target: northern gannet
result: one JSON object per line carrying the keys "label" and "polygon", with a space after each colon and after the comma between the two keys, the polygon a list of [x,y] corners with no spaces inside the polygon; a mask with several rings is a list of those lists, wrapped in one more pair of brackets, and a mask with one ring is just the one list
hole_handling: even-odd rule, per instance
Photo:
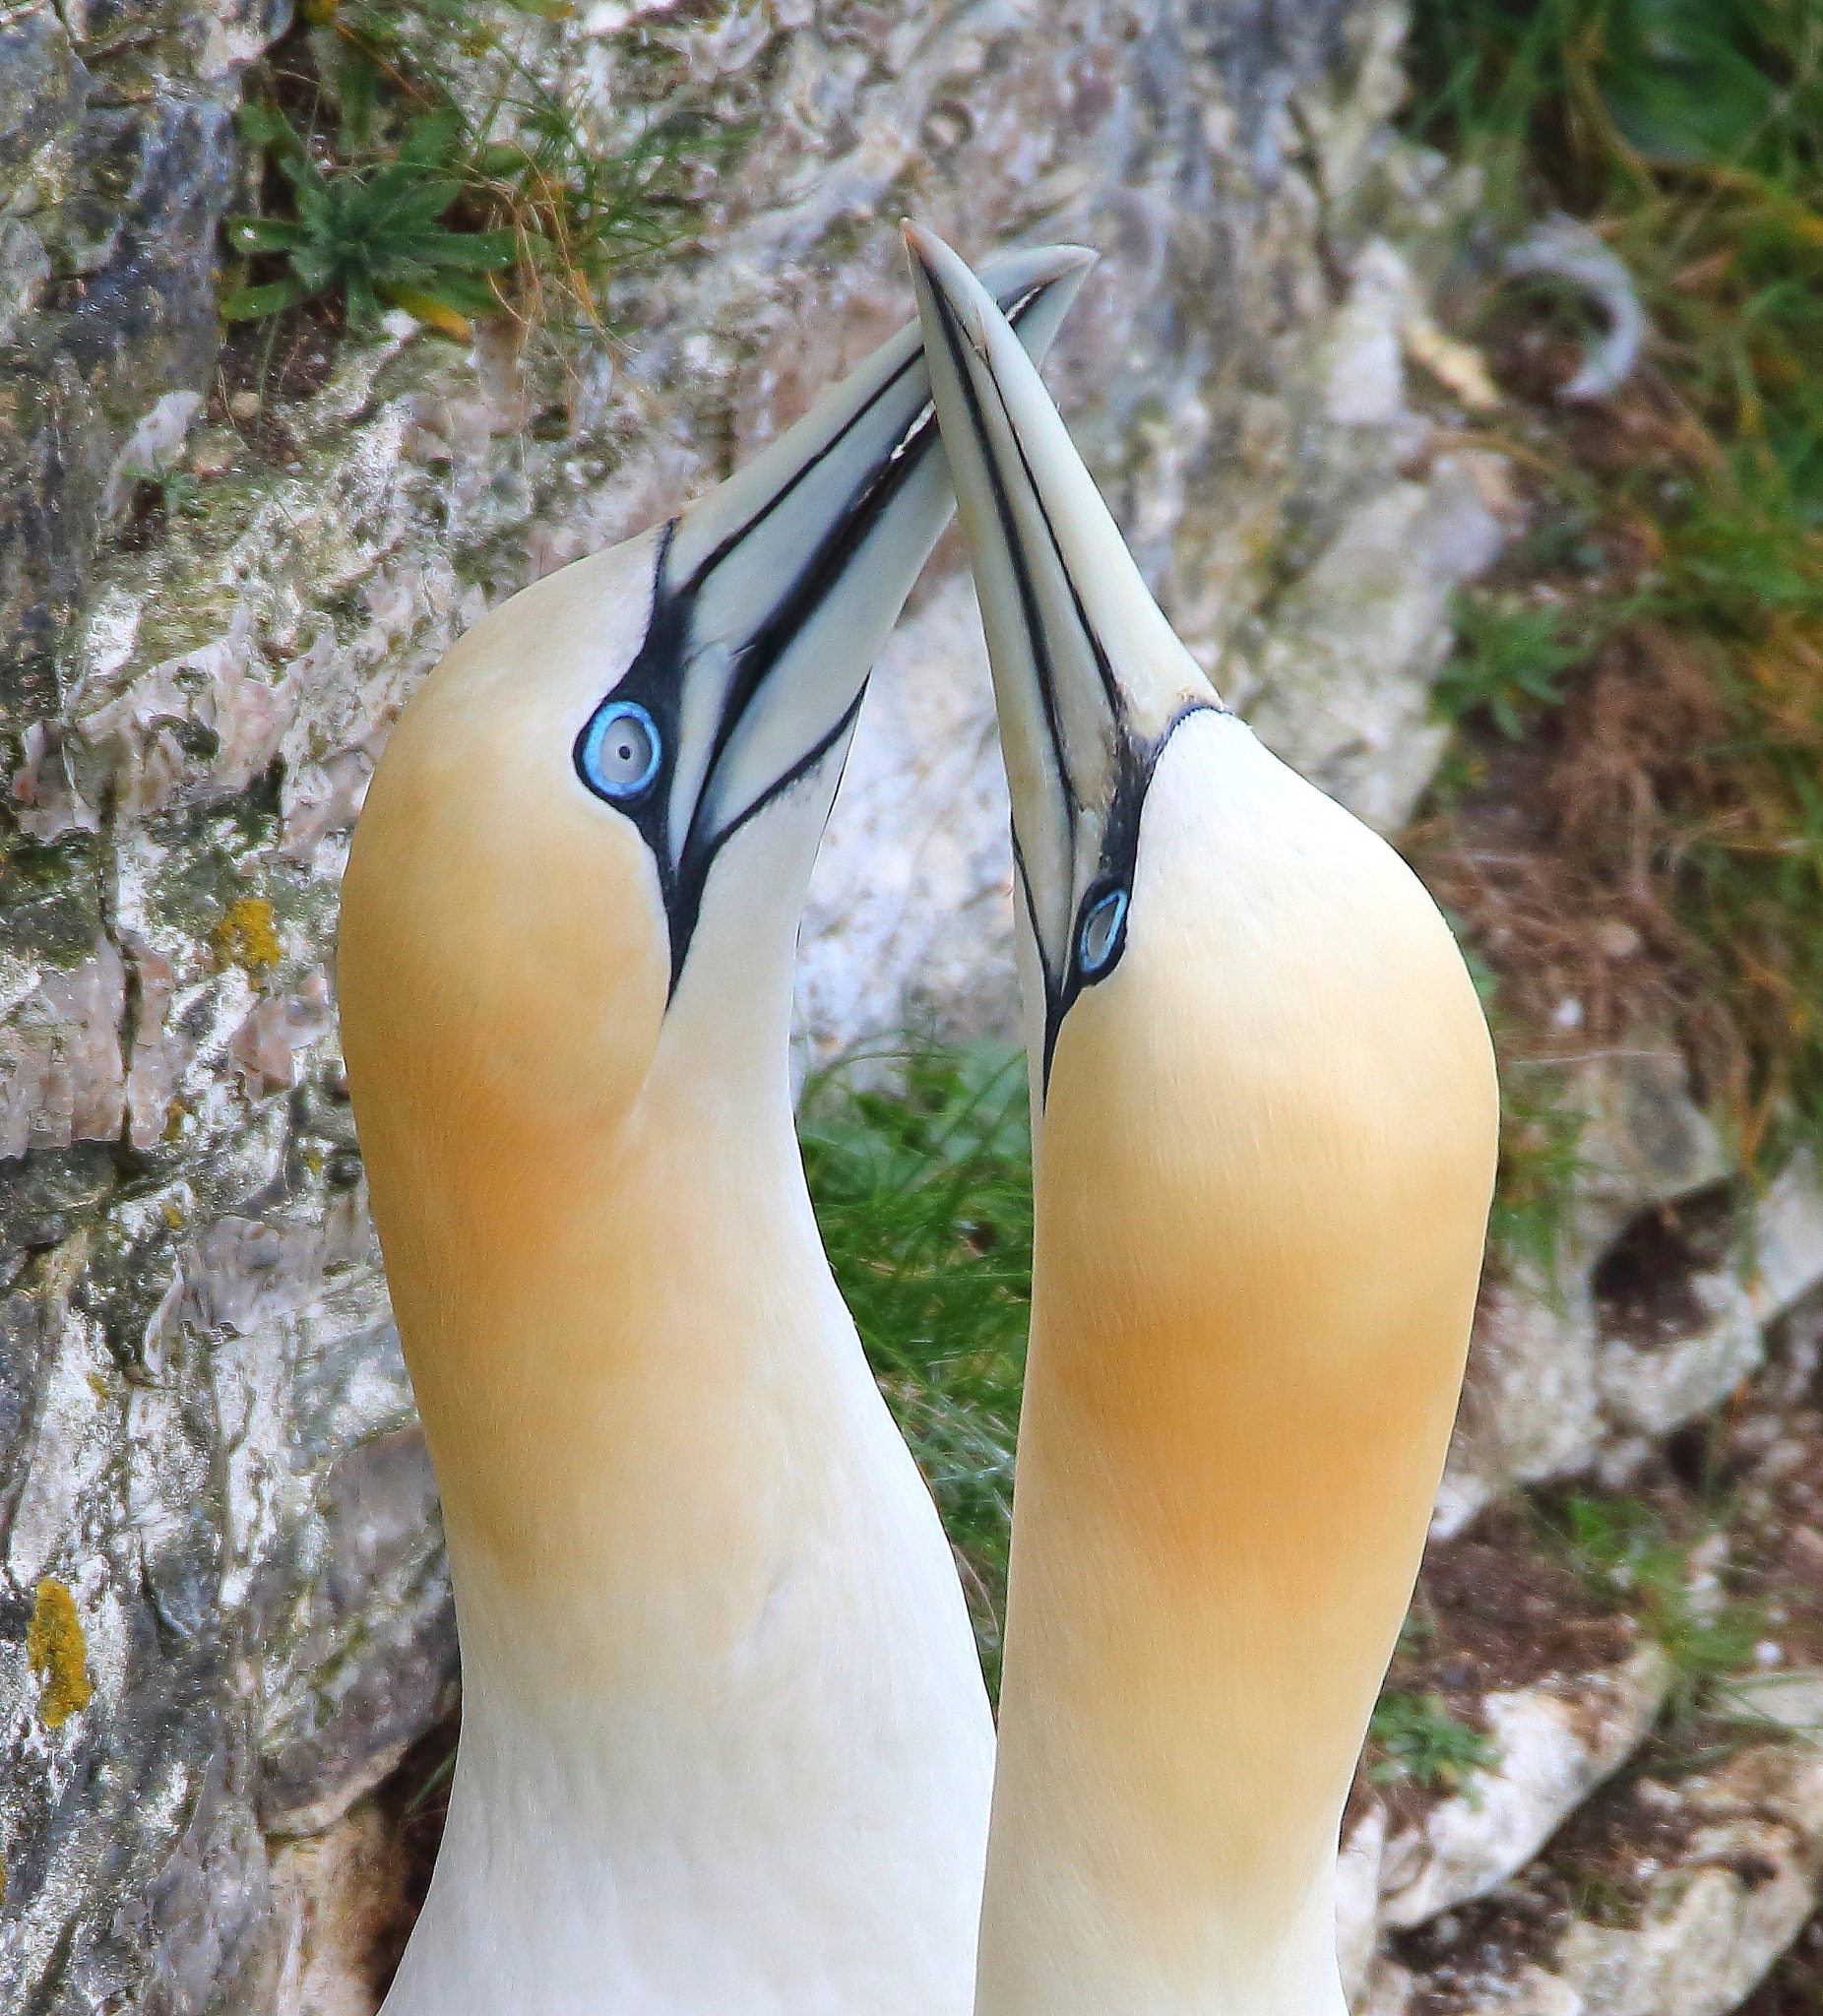
{"label": "northern gannet", "polygon": [[1154,602],[1054,409],[987,293],[940,241],[909,227],[934,390],[990,649],[1024,907],[1022,973],[1035,1090],[1036,1233],[1032,1337],[1018,1450],[999,1743],[979,1956],[979,2016],[1342,2016],[1332,1902],[1338,1827],[1370,1712],[1414,1583],[1458,1395],[1493,1176],[1498,1109],[1489,1035],[1462,958],[1435,905],[1391,848],[1263,749],[1222,702]]}
{"label": "northern gannet", "polygon": [[[367,795],[344,888],[338,971],[347,1071],[395,1309],[440,1487],[463,1652],[465,1715],[446,1832],[428,1897],[385,2008],[403,2016],[967,2016],[991,1774],[992,1729],[964,1600],[932,1501],[881,1400],[825,1262],[796,1152],[786,1064],[794,944],[806,884],[870,665],[953,505],[915,326],[905,329],[756,461],[667,525],[540,580],[469,630],[403,713]],[[1001,261],[993,281],[1027,342],[1043,350],[1090,261],[1065,248]]]}

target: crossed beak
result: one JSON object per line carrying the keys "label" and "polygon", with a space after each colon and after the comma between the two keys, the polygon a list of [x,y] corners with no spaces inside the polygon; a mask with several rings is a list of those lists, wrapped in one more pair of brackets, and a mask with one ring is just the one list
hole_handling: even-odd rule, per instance
{"label": "crossed beak", "polygon": [[1153,767],[1171,730],[1190,712],[1220,704],[1209,682],[1160,612],[1030,358],[994,299],[957,255],[928,231],[906,225],[935,406],[951,470],[988,644],[1013,814],[1015,851],[1028,922],[1043,977],[1045,1077],[1060,1021],[1080,992],[1113,973],[1125,948],[1141,809]]}
{"label": "crossed beak", "polygon": [[[723,846],[757,813],[836,758],[824,781],[830,791],[873,663],[953,506],[949,475],[933,414],[920,330],[913,322],[880,348],[751,464],[683,513],[661,539],[647,636],[635,662],[580,727],[573,758],[583,783],[639,824],[658,865],[670,930],[673,991],[687,955],[710,870]],[[986,270],[1011,344],[1044,353],[1094,256],[1065,246],[1012,255]]]}

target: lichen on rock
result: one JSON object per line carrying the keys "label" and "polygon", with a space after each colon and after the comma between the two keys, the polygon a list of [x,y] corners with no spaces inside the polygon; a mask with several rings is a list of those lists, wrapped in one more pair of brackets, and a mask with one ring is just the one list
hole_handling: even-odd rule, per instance
{"label": "lichen on rock", "polygon": [[87,1671],[87,1645],[72,1593],[63,1583],[48,1575],[37,1583],[26,1635],[27,1668],[40,1682],[37,1712],[45,1728],[53,1732],[87,1707],[94,1689]]}

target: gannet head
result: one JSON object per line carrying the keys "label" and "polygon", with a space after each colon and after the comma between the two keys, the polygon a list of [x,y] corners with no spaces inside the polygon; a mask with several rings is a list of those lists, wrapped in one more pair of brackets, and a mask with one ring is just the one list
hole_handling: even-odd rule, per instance
{"label": "gannet head", "polygon": [[[907,225],[936,396],[987,634],[1012,807],[1042,1087],[1071,1019],[1106,1012],[1123,972],[1131,993],[1193,980],[1185,957],[1210,957],[1209,1038],[1219,1038],[1235,1007],[1230,906],[1246,897],[1286,965],[1281,980],[1319,981],[1327,959],[1339,979],[1382,929],[1410,931],[1414,966],[1390,976],[1400,988],[1434,980],[1440,1014],[1461,1032],[1484,1094],[1488,1053],[1485,1026],[1463,963],[1433,902],[1387,845],[1261,748],[1229,712],[1156,604],[1059,416],[991,298],[956,255],[928,232]],[[1162,862],[1201,847],[1226,896],[1217,904],[1186,862],[1164,875]],[[1301,835],[1280,852],[1261,825],[1268,817]],[[1484,1097],[1472,1103],[1476,1133],[1487,1116]]]}
{"label": "gannet head", "polygon": [[933,387],[987,634],[1013,811],[1037,1148],[1033,1333],[1020,1443],[994,1819],[981,1948],[982,2016],[1040,2009],[1341,2016],[1328,1893],[1342,1804],[1415,1571],[1456,1402],[1479,1267],[1496,1143],[1496,1093],[1486,1025],[1462,959],[1433,902],[1392,848],[1268,753],[1227,710],[1156,605],[1051,403],[987,294],[946,246],[908,227]]}
{"label": "gannet head", "polygon": [[1159,611],[1043,388],[1009,368],[998,313],[966,266],[934,236],[908,224],[915,282],[947,409],[946,442],[956,441],[971,557],[990,647],[1025,918],[1035,1055],[1040,1096],[1063,1021],[1083,992],[1111,978],[1127,950],[1143,808],[1162,753],[1186,719],[1221,706],[1212,685]]}
{"label": "gannet head", "polygon": [[[340,957],[344,1021],[356,1087],[384,1076],[407,1103],[420,1156],[434,1161],[441,1129],[489,1130],[509,1157],[516,1142],[538,1155],[628,1110],[671,1022],[721,1013],[721,1040],[739,1046],[746,1029],[774,1037],[788,1006],[790,965],[803,889],[871,664],[952,506],[914,325],[885,345],[754,462],[662,528],[565,568],[508,600],[466,633],[402,715],[371,787],[345,882]],[[1083,280],[1091,255],[1067,247],[1013,256],[992,269],[997,296],[1040,354]],[[362,1114],[365,1133],[386,1125],[377,1095]]]}

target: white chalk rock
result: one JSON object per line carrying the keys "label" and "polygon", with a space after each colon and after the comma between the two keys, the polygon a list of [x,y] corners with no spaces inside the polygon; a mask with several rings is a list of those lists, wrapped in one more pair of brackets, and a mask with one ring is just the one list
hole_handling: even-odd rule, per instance
{"label": "white chalk rock", "polygon": [[1473,1773],[1463,1792],[1432,1806],[1422,1825],[1388,1843],[1383,1858],[1381,1922],[1397,1929],[1413,1928],[1456,1905],[1481,1897],[1529,1861],[1567,1815],[1635,1750],[1650,1730],[1669,1681],[1668,1666],[1658,1647],[1645,1647],[1617,1670],[1555,1680],[1486,1697],[1484,1711],[1501,1754],[1498,1765]]}

